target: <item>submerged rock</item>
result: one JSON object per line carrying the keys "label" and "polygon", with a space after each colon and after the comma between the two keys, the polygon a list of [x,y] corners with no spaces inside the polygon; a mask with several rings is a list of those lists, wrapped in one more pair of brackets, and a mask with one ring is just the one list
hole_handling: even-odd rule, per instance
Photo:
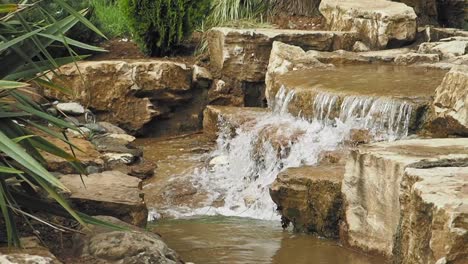
{"label": "submerged rock", "polygon": [[141,190],[141,180],[117,171],[104,171],[106,172],[92,174],[87,176],[73,175],[64,175],[59,180],[69,189],[71,193],[69,198],[76,208],[81,211],[90,215],[108,215],[116,217],[131,224],[139,226],[146,226],[148,211],[143,198],[143,193]]}
{"label": "submerged rock", "polygon": [[115,218],[106,216],[98,216],[97,218],[103,221],[127,228],[129,230],[118,230],[97,226],[91,226],[89,230],[83,230],[84,234],[77,234],[74,238],[74,249],[82,263],[91,263],[102,264],[106,263],[117,264],[132,264],[143,263],[150,264],[154,263],[163,264],[171,264],[184,263],[178,255],[164,243],[159,235],[131,226]]}
{"label": "submerged rock", "polygon": [[[466,173],[446,174],[450,171],[457,172],[468,171],[463,169],[448,169],[454,167],[468,166],[468,139],[429,139],[425,140],[406,140],[378,143],[363,146],[356,150],[352,151],[346,167],[346,171],[342,187],[342,192],[346,201],[345,212],[345,223],[342,230],[342,241],[347,245],[369,252],[378,253],[390,257],[401,258],[403,254],[411,253],[400,253],[403,246],[406,250],[419,252],[423,255],[427,255],[432,250],[427,237],[420,237],[433,231],[426,230],[422,234],[414,230],[420,230],[415,225],[432,222],[438,237],[453,237],[452,228],[438,228],[439,224],[435,223],[430,212],[436,210],[430,209],[424,213],[417,212],[424,207],[411,209],[412,205],[420,205],[434,203],[435,208],[441,207],[446,208],[444,204],[457,200],[460,193],[454,190],[464,187],[453,182],[466,181]],[[415,183],[419,180],[409,183],[405,171],[414,176],[425,176],[418,171],[405,170],[412,167],[417,168],[446,167],[448,171],[435,170],[427,176],[427,182]],[[443,194],[439,194],[447,198],[436,200],[428,200],[424,197],[422,202],[418,201],[420,195],[431,194],[431,188],[426,183],[433,182],[430,177],[435,176],[440,172],[437,190],[444,190]],[[453,247],[450,252],[437,250],[437,260],[446,256],[464,256],[463,248]],[[458,210],[466,216],[468,214],[467,207],[459,203]],[[466,227],[459,226],[460,235],[467,232]],[[402,225],[402,221],[418,221],[413,224],[406,224]],[[453,176],[451,178],[442,178],[444,174]],[[450,216],[452,208],[445,212]],[[420,189],[423,185],[427,186],[426,190]],[[402,235],[406,236],[405,241],[401,240]],[[412,243],[422,241],[416,245]]]}
{"label": "submerged rock", "polygon": [[402,46],[414,40],[416,36],[417,25],[416,20],[417,17],[413,9],[405,4],[382,0],[362,0],[358,1],[352,0],[322,0],[319,9],[326,20],[330,29],[340,31],[357,31],[363,42],[368,45],[371,49],[381,49]]}
{"label": "submerged rock", "polygon": [[307,166],[296,168],[290,168],[280,173],[270,189],[270,194],[273,200],[277,205],[282,217],[283,226],[286,226],[292,222],[295,231],[304,232],[312,232],[324,237],[335,238],[339,236],[339,224],[343,215],[343,199],[341,193],[341,183],[344,173],[344,165],[334,164],[325,164],[318,166]]}

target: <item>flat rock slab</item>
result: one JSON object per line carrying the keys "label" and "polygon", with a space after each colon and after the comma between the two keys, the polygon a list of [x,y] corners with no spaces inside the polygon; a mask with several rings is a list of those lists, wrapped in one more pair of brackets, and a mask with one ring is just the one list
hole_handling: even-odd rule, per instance
{"label": "flat rock slab", "polygon": [[292,223],[296,232],[312,232],[324,237],[335,238],[339,236],[339,222],[342,218],[343,214],[343,199],[341,193],[341,182],[344,176],[344,164],[326,164],[317,166],[306,166],[295,168],[289,168],[279,174],[270,188],[270,194],[273,200],[277,205],[282,217],[283,224],[286,225]]}
{"label": "flat rock slab", "polygon": [[[468,167],[429,167],[423,168],[406,168],[401,186],[402,192],[400,196],[401,212],[401,224],[396,236],[394,252],[398,254],[397,263],[464,263],[468,258],[467,242],[468,238],[468,229],[466,223],[468,223]],[[468,165],[468,159],[464,165]]]}
{"label": "flat rock slab", "polygon": [[133,225],[142,226],[146,225],[148,213],[143,197],[143,193],[141,190],[141,180],[131,176],[129,176],[118,171],[104,171],[106,172],[91,174],[87,176],[82,176],[83,183],[79,175],[64,175],[59,180],[71,191],[70,199],[77,209],[85,213],[92,215],[108,215],[116,217]]}
{"label": "flat rock slab", "polygon": [[224,127],[228,127],[229,129],[234,130],[242,124],[250,122],[254,122],[260,117],[268,114],[270,112],[266,109],[262,108],[239,107],[223,106],[213,106],[209,105],[211,106],[207,106],[204,112],[204,116],[203,125],[204,133],[211,137],[216,137],[219,131],[220,127],[220,122],[224,124]]}
{"label": "flat rock slab", "polygon": [[293,45],[299,46],[306,50],[310,50],[331,51],[340,49],[351,50],[356,40],[357,33],[353,32],[315,31],[273,29],[258,28],[256,29],[243,29],[225,28],[221,27],[219,28],[213,28],[208,34],[208,41],[211,65],[225,76],[239,80],[251,82],[260,82],[264,80],[272,46],[274,41],[279,41]]}
{"label": "flat rock slab", "polygon": [[402,3],[382,0],[362,0],[358,1],[352,0],[322,0],[319,9],[322,14],[325,18],[331,30],[344,31],[357,31],[363,42],[373,49],[382,49],[401,46],[415,39],[417,28],[416,20],[417,16],[412,8]]}
{"label": "flat rock slab", "polygon": [[[402,204],[402,199],[408,195],[408,189],[414,189],[416,185],[407,184],[406,188],[402,183],[405,179],[405,168],[457,167],[466,167],[468,159],[468,138],[459,138],[457,139],[424,139],[377,143],[363,146],[351,152],[347,165],[342,187],[342,192],[346,201],[344,235],[342,239],[345,244],[369,252],[379,253],[391,257],[399,257],[397,232],[401,232],[412,235],[415,240],[420,235],[412,229],[398,230],[402,220],[402,215],[410,213]],[[450,181],[440,181],[440,187],[448,190],[453,188]],[[431,250],[428,244],[421,245],[421,250]],[[429,214],[419,220],[426,221]],[[456,188],[464,188],[462,183]],[[407,203],[417,202],[411,199]],[[442,235],[452,236],[448,232]],[[463,210],[468,209],[463,205]]]}

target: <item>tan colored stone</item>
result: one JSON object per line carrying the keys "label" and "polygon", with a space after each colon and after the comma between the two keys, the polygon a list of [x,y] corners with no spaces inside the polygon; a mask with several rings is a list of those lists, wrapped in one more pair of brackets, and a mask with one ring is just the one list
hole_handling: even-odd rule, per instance
{"label": "tan colored stone", "polygon": [[282,217],[283,226],[287,226],[290,222],[293,224],[295,231],[317,233],[318,235],[331,238],[338,237],[339,231],[339,222],[341,221],[343,213],[343,201],[341,193],[341,183],[344,173],[344,164],[307,166],[296,168],[290,168],[280,173],[275,181],[270,188],[270,194],[273,200],[277,205]]}
{"label": "tan colored stone", "polygon": [[117,171],[104,171],[106,172],[91,174],[80,178],[80,175],[64,175],[59,180],[70,190],[71,194],[69,198],[76,208],[81,211],[90,215],[108,215],[116,217],[128,223],[139,226],[145,226],[147,221],[148,211],[146,207],[141,189],[141,180]]}
{"label": "tan colored stone", "polygon": [[[421,140],[404,140],[392,142],[385,142],[362,146],[356,150],[352,151],[347,163],[345,176],[343,181],[342,190],[346,203],[345,212],[345,222],[342,239],[345,244],[369,252],[378,253],[391,257],[395,253],[395,257],[399,256],[398,249],[394,240],[397,233],[401,219],[401,214],[405,212],[400,203],[404,191],[401,186],[406,168],[411,167],[434,167],[439,166],[443,167],[460,166],[460,161],[465,163],[468,159],[468,139],[433,139]],[[411,229],[404,229],[404,233],[415,232]],[[423,250],[430,250],[426,246]]]}
{"label": "tan colored stone", "polygon": [[39,240],[35,237],[23,237],[25,238],[20,238],[21,244],[23,248],[19,249],[7,247],[0,247],[0,263],[9,264],[61,264],[61,262],[46,248],[41,245]]}
{"label": "tan colored stone", "polygon": [[331,30],[344,31],[358,31],[362,41],[372,49],[382,49],[390,47],[395,47],[413,41],[416,36],[416,15],[413,9],[405,4],[382,0],[362,0],[358,1],[350,0],[322,0],[319,8],[321,13],[325,18]]}
{"label": "tan colored stone", "polygon": [[207,106],[204,112],[203,127],[204,133],[212,137],[216,137],[219,131],[219,122],[224,122],[227,126],[230,129],[234,132],[236,128],[242,124],[249,123],[253,123],[260,117],[268,113],[267,109],[257,108],[242,107],[219,106]]}
{"label": "tan colored stone", "polygon": [[[468,167],[432,167],[416,166],[421,168],[406,168],[401,185],[400,205],[402,214],[395,242],[395,250],[398,254],[395,263],[465,263],[468,258],[468,249],[467,245],[468,235],[468,189],[466,185],[468,181]],[[468,166],[468,159],[458,165]]]}
{"label": "tan colored stone", "polygon": [[72,96],[64,98],[64,96],[55,92],[46,90],[45,94],[50,97],[54,97],[62,99],[72,99],[80,102],[87,107],[99,113],[99,117],[105,120],[118,125],[132,132],[136,132],[155,117],[168,113],[170,106],[179,105],[189,100],[191,96],[191,88],[192,70],[183,64],[166,61],[150,60],[137,62],[127,61],[83,61],[77,63],[78,67],[73,64],[63,66],[59,69],[60,77],[53,74],[48,76],[53,81],[70,88],[73,92]]}
{"label": "tan colored stone", "polygon": [[468,65],[460,65],[452,68],[450,72],[447,73],[439,87],[437,88],[433,105],[435,113],[434,119],[432,122],[433,129],[442,130],[433,132],[442,133],[448,135],[452,134],[459,135],[468,135]]}
{"label": "tan colored stone", "polygon": [[267,67],[273,42],[278,41],[301,47],[306,50],[310,50],[331,51],[339,49],[351,50],[356,38],[355,33],[349,32],[315,31],[288,30],[276,29],[245,29],[223,28],[213,28],[208,34],[208,38],[211,62],[211,65],[226,76],[244,81],[255,82],[264,80]]}
{"label": "tan colored stone", "polygon": [[396,65],[408,65],[418,63],[431,63],[438,62],[440,59],[438,54],[423,54],[411,52],[411,53],[402,54],[397,56],[394,61]]}

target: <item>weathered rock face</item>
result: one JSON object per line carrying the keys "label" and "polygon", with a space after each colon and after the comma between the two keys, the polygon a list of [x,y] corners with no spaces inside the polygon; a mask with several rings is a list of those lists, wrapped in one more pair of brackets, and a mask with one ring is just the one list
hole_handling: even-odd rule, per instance
{"label": "weathered rock face", "polygon": [[127,175],[117,171],[108,171],[81,177],[80,179],[80,175],[64,175],[59,180],[69,189],[71,193],[69,198],[78,210],[91,215],[102,215],[102,214],[114,216],[128,223],[139,226],[145,226],[147,221],[148,211],[143,200],[143,194],[141,190],[141,180]]}
{"label": "weathered rock face", "polygon": [[295,231],[304,232],[312,232],[324,237],[335,238],[339,236],[339,222],[342,218],[343,210],[343,201],[341,193],[341,184],[344,174],[344,165],[336,164],[326,164],[319,166],[308,166],[296,168],[289,168],[278,175],[277,178],[270,188],[270,194],[273,200],[277,205],[282,217],[283,227],[292,222]]}
{"label": "weathered rock face", "polygon": [[[395,241],[394,252],[396,259],[395,263],[465,263],[468,258],[468,249],[466,245],[468,237],[468,229],[466,225],[468,221],[468,211],[466,202],[468,198],[466,183],[468,182],[468,167],[427,167],[421,166],[421,168],[410,168],[406,169],[401,185],[400,203],[401,207],[401,218]],[[458,165],[468,166],[468,159]]]}
{"label": "weathered rock face", "polygon": [[207,106],[204,112],[203,129],[204,133],[212,137],[216,138],[220,128],[219,122],[223,122],[234,132],[236,128],[243,124],[251,122],[251,123],[258,119],[257,118],[268,113],[267,109],[257,108],[244,108],[225,106]]}
{"label": "weathered rock face", "polygon": [[435,116],[430,125],[430,129],[435,133],[446,135],[454,134],[457,135],[468,135],[468,66],[464,65],[454,66],[449,73],[447,73],[440,86],[436,89],[436,93],[433,105]]}
{"label": "weathered rock face", "polygon": [[[416,212],[405,209],[412,204],[418,204],[417,199],[406,199],[412,192],[417,194],[422,186],[405,183],[405,169],[411,167],[423,168],[428,167],[456,167],[464,165],[468,159],[468,139],[430,139],[428,140],[407,140],[379,143],[363,146],[352,152],[348,161],[342,187],[342,191],[345,201],[345,224],[342,231],[342,239],[345,244],[369,252],[379,253],[391,257],[395,252],[395,258],[401,254],[397,251],[402,247],[409,251],[429,252],[431,250],[425,242],[414,246],[419,248],[411,248],[411,240],[422,240],[427,242],[427,238],[418,238],[419,233],[414,231],[412,225],[407,229],[401,229],[401,221],[412,214],[421,218],[414,219],[410,217],[412,221],[417,221],[416,226],[421,222],[432,222],[430,214],[420,214],[417,210],[424,208],[415,208]],[[443,206],[444,202],[458,199],[457,192],[450,192],[454,187],[452,180],[448,178],[437,185],[440,190],[446,190],[445,194],[450,193],[450,199],[438,200],[436,207]],[[442,230],[437,236],[446,237],[453,237],[451,229],[444,229],[437,223],[433,222],[433,228]],[[410,240],[399,240],[397,234],[406,234],[410,236]],[[454,256],[463,252],[454,247],[450,255]],[[465,215],[468,213],[466,206],[457,207],[463,210]],[[429,189],[422,192],[430,194]],[[437,258],[443,258],[439,252]],[[430,205],[429,199],[425,202]]]}
{"label": "weathered rock face", "polygon": [[362,0],[358,1],[348,0],[322,0],[320,7],[320,11],[325,18],[331,30],[344,31],[357,31],[362,41],[372,49],[382,49],[392,47],[397,47],[403,44],[411,42],[415,39],[417,27],[416,20],[416,15],[413,9],[405,4],[382,0]]}
{"label": "weathered rock face", "polygon": [[442,58],[449,59],[467,54],[468,50],[468,37],[454,37],[452,38],[443,39],[439,42],[427,42],[420,44],[418,52],[421,53],[438,54]]}
{"label": "weathered rock face", "polygon": [[[61,77],[57,77],[52,74],[48,77],[53,81],[70,88],[73,94],[68,99],[76,100],[96,112],[102,119],[118,125],[132,132],[137,132],[146,124],[156,117],[161,117],[170,113],[172,108],[190,101],[192,84],[192,70],[184,64],[165,61],[150,60],[138,62],[124,61],[83,61],[77,63],[78,69],[74,64],[62,66],[59,70]],[[46,95],[50,97],[60,97],[64,96],[47,90]]]}
{"label": "weathered rock face", "polygon": [[61,262],[46,248],[42,246],[36,237],[26,237],[20,239],[23,248],[19,249],[3,247],[0,248],[0,263],[11,264],[16,264],[14,263],[23,264],[61,264]]}
{"label": "weathered rock face", "polygon": [[208,34],[208,40],[211,64],[215,70],[215,74],[216,78],[220,79],[212,89],[210,97],[210,103],[216,104],[242,106],[260,106],[264,96],[264,88],[263,84],[272,47],[273,41],[279,41],[299,46],[306,50],[315,49],[313,50],[330,51],[340,49],[351,50],[356,40],[356,33],[350,32],[312,31],[267,29],[244,29],[222,28],[213,28]]}
{"label": "weathered rock face", "polygon": [[83,263],[91,263],[102,264],[106,263],[121,264],[146,263],[175,264],[180,263],[184,263],[176,253],[165,244],[157,234],[151,233],[128,225],[124,222],[112,217],[104,216],[97,216],[98,219],[117,225],[128,228],[128,231],[118,231],[96,226],[91,226],[89,230],[83,230],[85,234],[77,234],[74,238],[74,247],[77,257]]}

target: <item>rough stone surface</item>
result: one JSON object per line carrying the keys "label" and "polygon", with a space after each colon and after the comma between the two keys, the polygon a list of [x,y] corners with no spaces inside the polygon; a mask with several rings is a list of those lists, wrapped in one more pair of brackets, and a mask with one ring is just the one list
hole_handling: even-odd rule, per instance
{"label": "rough stone surface", "polygon": [[5,264],[61,264],[61,262],[46,248],[40,245],[40,243],[36,237],[27,237],[23,238],[20,238],[23,249],[17,249],[4,247],[0,247],[0,263]]}
{"label": "rough stone surface", "polygon": [[86,113],[84,108],[81,104],[74,102],[70,102],[68,103],[59,103],[56,105],[57,109],[61,111],[66,114],[79,115]]}
{"label": "rough stone surface", "polygon": [[264,106],[264,82],[273,42],[278,41],[299,46],[306,50],[312,49],[317,50],[331,51],[339,49],[351,50],[353,45],[356,40],[356,33],[352,32],[310,31],[273,29],[245,29],[223,28],[213,28],[208,34],[208,40],[210,55],[210,61],[211,65],[214,70],[213,75],[222,82],[217,81],[211,89],[209,103],[219,105],[246,106]]}
{"label": "rough stone surface", "polygon": [[295,231],[304,232],[311,232],[329,238],[336,238],[339,234],[339,222],[342,218],[343,210],[343,201],[341,193],[341,184],[344,174],[344,165],[338,164],[325,164],[318,166],[307,166],[296,168],[290,168],[280,173],[275,181],[270,188],[270,194],[273,200],[277,205],[282,217],[283,225],[285,226],[292,222]]}
{"label": "rough stone surface", "polygon": [[125,130],[124,130],[119,127],[112,124],[108,122],[102,121],[103,122],[98,122],[97,124],[106,130],[107,133],[116,134],[126,134]]}
{"label": "rough stone surface", "polygon": [[118,231],[96,226],[91,226],[89,230],[83,230],[84,234],[77,234],[74,238],[74,249],[78,258],[84,263],[101,264],[107,263],[114,264],[125,264],[148,263],[169,264],[184,263],[179,256],[162,241],[161,237],[156,234],[131,226],[115,218],[106,216],[97,216],[98,219],[128,228],[128,231]]}
{"label": "rough stone surface", "polygon": [[[400,226],[397,232],[394,250],[394,255],[398,256],[395,263],[465,263],[468,258],[468,250],[467,246],[468,236],[468,192],[467,186],[468,178],[468,167],[428,167],[420,166],[423,168],[407,168],[403,177],[400,196],[401,214]],[[468,166],[468,159],[463,165]]]}
{"label": "rough stone surface", "polygon": [[214,28],[209,33],[208,39],[210,52],[211,64],[225,75],[235,77],[240,80],[255,82],[264,80],[271,49],[274,41],[278,41],[289,44],[298,46],[306,50],[332,51],[340,49],[351,50],[356,40],[356,34],[349,32],[317,31],[284,30],[274,29],[243,29],[221,28]]}
{"label": "rough stone surface", "polygon": [[69,198],[79,211],[92,215],[109,215],[114,216],[128,223],[139,226],[146,226],[148,211],[143,199],[143,194],[141,190],[141,180],[117,171],[105,171],[105,172],[93,174],[80,178],[80,175],[64,175],[59,180],[69,189],[71,193]]}
{"label": "rough stone surface", "polygon": [[[96,149],[96,147],[87,140],[81,138],[71,137],[70,136],[69,141],[79,149],[74,149],[74,153],[77,159],[85,166],[95,166],[101,168],[104,166],[104,162],[100,153]],[[68,161],[63,158],[53,155],[49,153],[43,152],[42,154],[45,159],[47,163],[47,169],[50,171],[64,173],[64,174],[71,173],[77,173],[77,171],[72,167]],[[48,136],[42,135],[44,138],[56,146],[66,151],[68,154],[73,155],[68,144],[56,138],[53,138]]]}
{"label": "rough stone surface", "polygon": [[438,62],[440,59],[438,54],[423,54],[412,52],[411,53],[401,54],[403,55],[398,55],[395,59],[395,64],[400,65],[409,65],[419,63],[431,63]]}
{"label": "rough stone surface", "polygon": [[203,127],[204,133],[211,137],[216,138],[219,131],[219,122],[223,122],[228,125],[229,129],[234,133],[235,129],[242,124],[249,123],[253,123],[260,117],[268,113],[267,109],[257,108],[222,106],[207,106],[204,113]]}
{"label": "rough stone surface", "polygon": [[[59,84],[72,88],[73,94],[70,99],[76,100],[96,112],[100,118],[118,125],[132,132],[136,132],[153,119],[168,114],[174,106],[183,104],[191,99],[191,90],[192,70],[184,64],[166,61],[149,60],[136,62],[128,61],[83,61],[77,63],[78,67],[73,64],[63,66],[57,71],[61,74],[58,78],[51,73],[48,77]],[[64,99],[62,95],[55,92],[45,90],[46,95],[50,97],[57,97]]]}
{"label": "rough stone surface", "polygon": [[460,65],[452,68],[450,72],[447,73],[440,86],[436,90],[435,98],[433,104],[435,115],[431,125],[434,132],[441,133],[448,135],[452,134],[461,135],[468,135],[468,65]]}
{"label": "rough stone surface", "polygon": [[[352,151],[347,163],[345,175],[342,186],[342,192],[346,201],[345,210],[345,224],[342,228],[342,240],[345,245],[361,249],[367,252],[377,253],[392,257],[395,250],[398,252],[397,248],[396,235],[399,231],[402,213],[407,213],[400,202],[405,192],[402,183],[406,168],[413,167],[423,168],[428,167],[456,167],[468,162],[468,138],[448,139],[406,140],[391,142],[385,142],[366,145]],[[439,187],[447,190],[451,188],[450,181],[445,181],[440,183]],[[406,234],[415,232],[411,229],[400,230]],[[426,221],[430,215],[425,215],[420,221]],[[444,231],[439,235],[451,235]],[[426,246],[423,250],[431,250]],[[418,232],[413,234],[418,237]]]}
{"label": "rough stone surface", "polygon": [[418,53],[427,53],[438,54],[445,59],[449,59],[467,54],[468,50],[468,37],[453,37],[455,38],[441,39],[444,41],[436,42],[427,42],[423,43],[419,46]]}
{"label": "rough stone surface", "polygon": [[350,0],[322,0],[320,7],[320,11],[325,18],[331,30],[344,31],[357,31],[361,37],[362,41],[372,49],[381,49],[400,46],[414,40],[416,35],[417,26],[416,21],[416,15],[413,9],[405,4],[382,0],[362,0],[358,1]]}

